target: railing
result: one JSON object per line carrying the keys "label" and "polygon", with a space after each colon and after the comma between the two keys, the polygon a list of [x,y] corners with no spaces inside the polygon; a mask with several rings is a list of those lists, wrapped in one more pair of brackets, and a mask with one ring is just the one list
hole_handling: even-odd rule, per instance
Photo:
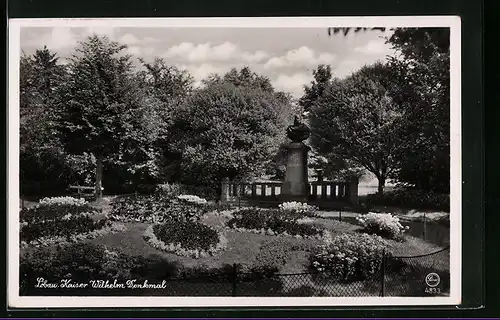
{"label": "railing", "polygon": [[[279,201],[282,190],[282,182],[256,182],[252,183],[236,182],[230,182],[226,180],[222,185],[222,202],[228,202],[242,200]],[[334,202],[345,202],[353,204],[358,204],[358,182],[356,178],[349,182],[329,181],[316,181],[309,183],[309,192],[308,197],[309,201]]]}

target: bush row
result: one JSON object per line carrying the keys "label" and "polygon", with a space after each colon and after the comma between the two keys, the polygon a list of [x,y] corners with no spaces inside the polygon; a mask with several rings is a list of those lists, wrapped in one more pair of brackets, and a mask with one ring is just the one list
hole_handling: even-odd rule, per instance
{"label": "bush row", "polygon": [[441,210],[449,212],[450,208],[450,201],[449,194],[440,194],[430,191],[426,191],[407,188],[401,188],[395,190],[386,192],[382,194],[373,194],[367,195],[364,201],[365,206],[369,209],[375,206],[394,206],[412,209],[422,209]]}
{"label": "bush row", "polygon": [[111,226],[109,221],[99,216],[101,211],[94,208],[84,201],[67,197],[62,198],[50,198],[42,199],[38,205],[30,208],[23,208],[20,212],[20,238],[21,242],[28,244],[35,242],[44,243],[50,243],[52,238],[65,239],[70,242],[76,235],[90,233]]}
{"label": "bush row", "polygon": [[[20,295],[52,294],[70,295],[78,290],[58,289],[37,289],[38,278],[42,278],[51,283],[59,283],[64,279],[70,279],[74,282],[87,283],[91,280],[117,280],[121,282],[131,279],[136,279],[138,283],[147,280],[151,282],[182,280],[199,280],[205,283],[215,283],[223,281],[232,281],[236,271],[240,282],[272,277],[277,271],[276,267],[265,266],[253,267],[227,265],[217,268],[210,268],[205,266],[189,267],[182,267],[177,262],[166,259],[157,255],[152,255],[147,257],[127,255],[121,252],[109,250],[105,246],[82,242],[58,248],[37,248],[23,253],[20,258]],[[179,291],[179,295],[196,295],[195,291],[189,291],[188,285],[183,293]],[[89,290],[83,290],[80,294],[89,294]],[[100,290],[99,294],[103,294],[103,290]],[[203,289],[198,286],[197,290]],[[132,291],[137,293],[137,289]]]}
{"label": "bush row", "polygon": [[297,235],[303,237],[314,237],[323,231],[312,225],[299,223],[298,221],[304,216],[297,212],[291,214],[285,211],[270,209],[250,208],[246,208],[237,211],[233,214],[233,218],[229,219],[226,223],[227,226],[234,229],[241,228],[260,232],[263,229],[266,233],[269,229],[272,234],[280,234]]}

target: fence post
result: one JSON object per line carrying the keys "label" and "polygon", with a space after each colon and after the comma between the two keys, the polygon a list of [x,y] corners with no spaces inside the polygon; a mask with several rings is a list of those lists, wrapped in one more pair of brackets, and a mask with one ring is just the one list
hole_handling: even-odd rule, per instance
{"label": "fence post", "polygon": [[382,264],[381,269],[382,273],[381,278],[381,289],[380,296],[384,297],[385,295],[385,284],[386,260],[386,253],[384,248],[382,256]]}
{"label": "fence post", "polygon": [[426,212],[424,212],[423,230],[423,240],[426,241]]}
{"label": "fence post", "polygon": [[339,220],[341,223],[342,219],[342,209],[339,209]]}
{"label": "fence post", "polygon": [[229,178],[225,177],[224,177],[222,181],[221,188],[221,197],[220,199],[221,203],[227,203],[230,199],[230,193]]}
{"label": "fence post", "polygon": [[135,189],[134,195],[135,193],[135,197],[137,200],[137,191]]}
{"label": "fence post", "polygon": [[237,274],[237,267],[236,263],[233,263],[232,278],[232,296],[236,296],[236,292]]}

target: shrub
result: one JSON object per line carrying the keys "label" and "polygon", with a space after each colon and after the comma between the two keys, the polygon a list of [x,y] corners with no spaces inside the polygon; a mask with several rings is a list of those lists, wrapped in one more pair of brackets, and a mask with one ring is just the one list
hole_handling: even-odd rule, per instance
{"label": "shrub", "polygon": [[256,266],[262,266],[277,267],[278,269],[285,265],[289,261],[290,261],[297,252],[306,251],[304,252],[310,251],[313,245],[292,239],[288,238],[281,237],[272,240],[263,242],[258,253],[256,257]]}
{"label": "shrub", "polygon": [[154,233],[160,240],[166,243],[180,243],[184,248],[191,249],[197,249],[208,250],[210,246],[217,244],[218,240],[218,235],[216,231],[207,226],[200,223],[194,223],[183,221],[179,221],[174,224],[167,223],[154,226]]}
{"label": "shrub", "polygon": [[399,218],[394,216],[389,213],[369,213],[360,217],[356,217],[357,221],[363,226],[363,230],[368,233],[372,234],[376,234],[383,237],[391,239],[396,239],[401,238],[403,233],[410,227],[404,226],[399,222]]}
{"label": "shrub", "polygon": [[355,281],[369,279],[379,275],[381,268],[383,259],[390,254],[384,250],[389,245],[381,237],[364,234],[344,234],[331,238],[331,233],[325,233],[324,245],[320,247],[319,252],[312,254],[309,259],[311,268],[322,273],[322,275],[340,280],[349,281]]}
{"label": "shrub", "polygon": [[175,253],[182,256],[186,256],[195,258],[206,257],[226,248],[227,246],[227,239],[215,230],[201,223],[193,221],[178,219],[173,219],[165,223],[152,226],[147,229],[144,234],[144,239],[154,247],[161,250]]}
{"label": "shrub", "polygon": [[279,210],[286,213],[290,215],[296,216],[298,220],[299,219],[305,217],[316,217],[318,216],[317,212],[317,208],[313,206],[306,203],[296,202],[286,202],[279,205]]}
{"label": "shrub", "polygon": [[[151,256],[147,257],[126,255],[120,252],[109,251],[105,246],[84,242],[58,248],[38,248],[23,253],[20,258],[20,288],[21,294],[35,294],[39,291],[44,291],[34,287],[39,277],[54,283],[58,283],[63,279],[70,279],[74,282],[87,283],[91,280],[105,279],[109,280],[116,279],[122,282],[130,279],[145,280],[162,280],[177,277],[178,264],[158,256]],[[45,289],[51,293],[72,294],[68,289]],[[82,294],[88,294],[88,290],[84,290]]]}
{"label": "shrub", "polygon": [[87,201],[83,198],[79,198],[79,199],[72,197],[66,196],[64,197],[47,197],[40,200],[39,203],[41,205],[71,205],[82,206],[87,204]]}
{"label": "shrub", "polygon": [[304,237],[313,237],[320,234],[321,231],[313,226],[306,224],[298,223],[296,217],[289,217],[288,213],[280,210],[253,208],[247,208],[235,212],[233,218],[227,221],[227,226],[234,228],[240,228],[259,231],[273,235],[278,234],[285,234]]}
{"label": "shrub", "polygon": [[115,220],[124,221],[130,221],[154,223],[162,223],[172,218],[198,221],[202,216],[213,208],[213,205],[206,202],[205,200],[195,196],[185,196],[178,199],[177,197],[173,198],[159,194],[154,195],[133,197],[118,198],[114,200],[112,204],[112,208],[110,217]]}
{"label": "shrub", "polygon": [[218,196],[216,190],[208,187],[188,185],[176,183],[166,183],[157,185],[156,191],[161,194],[170,196],[171,197],[176,197],[183,194],[195,194],[207,199],[213,200],[217,200]]}
{"label": "shrub", "polygon": [[441,210],[449,212],[450,208],[450,201],[449,194],[440,194],[428,191],[406,188],[402,188],[380,194],[371,194],[366,196],[365,200],[365,204],[369,209],[375,206],[394,206],[412,209],[424,209]]}

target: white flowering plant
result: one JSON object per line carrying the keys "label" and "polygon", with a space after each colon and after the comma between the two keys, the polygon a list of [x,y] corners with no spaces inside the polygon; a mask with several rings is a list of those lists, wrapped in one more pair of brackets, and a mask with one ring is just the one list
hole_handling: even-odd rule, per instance
{"label": "white flowering plant", "polygon": [[207,202],[207,200],[199,197],[195,195],[180,195],[176,198],[184,202],[191,204],[200,204],[198,205],[206,204]]}
{"label": "white flowering plant", "polygon": [[67,205],[82,206],[88,204],[88,202],[83,198],[76,198],[69,196],[64,196],[60,197],[48,197],[44,198],[39,201],[39,205]]}
{"label": "white flowering plant", "polygon": [[310,267],[322,275],[344,281],[356,281],[368,279],[375,277],[380,273],[383,261],[383,259],[389,257],[391,253],[386,249],[390,246],[381,236],[354,233],[350,234],[344,234],[333,237],[330,232],[326,231],[323,239],[324,243],[315,254],[314,252],[309,258]]}
{"label": "white flowering plant", "polygon": [[318,209],[314,206],[310,205],[306,203],[298,202],[292,201],[294,202],[284,202],[278,206],[280,212],[295,220],[305,217],[317,217],[318,215],[317,213]]}
{"label": "white flowering plant", "polygon": [[399,218],[389,213],[369,213],[355,218],[363,227],[365,232],[378,235],[386,238],[393,239],[401,239],[404,232],[410,228],[407,226],[403,226],[400,222]]}

